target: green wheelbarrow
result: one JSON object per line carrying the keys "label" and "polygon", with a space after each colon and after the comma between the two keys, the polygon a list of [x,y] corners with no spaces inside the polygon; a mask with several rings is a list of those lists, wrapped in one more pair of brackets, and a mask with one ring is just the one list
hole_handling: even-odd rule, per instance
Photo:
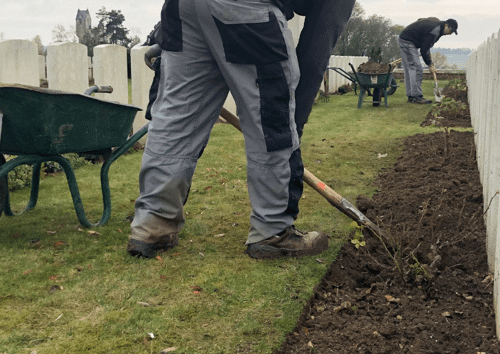
{"label": "green wheelbarrow", "polygon": [[[65,172],[78,219],[83,228],[105,224],[109,220],[111,213],[111,199],[108,176],[110,165],[147,133],[148,125],[146,125],[133,135],[129,136],[136,113],[141,109],[134,106],[101,100],[90,96],[95,92],[113,92],[110,86],[93,86],[86,90],[84,94],[79,94],[21,85],[10,85],[0,84],[0,216],[3,210],[7,216],[15,216],[10,206],[7,179],[7,174],[19,165],[33,165],[30,201],[23,212],[35,208],[38,198],[41,166],[43,162],[53,161],[59,164]],[[86,217],[75,176],[69,161],[61,155],[67,153],[89,153],[103,155],[104,161],[100,174],[103,199],[103,212],[101,220],[95,224],[90,223]],[[7,162],[3,154],[17,155]]]}
{"label": "green wheelbarrow", "polygon": [[349,63],[356,81],[360,88],[360,91],[358,99],[358,108],[361,108],[364,98],[366,94],[370,95],[370,91],[373,90],[371,94],[373,97],[373,106],[379,106],[382,101],[382,97],[384,97],[384,101],[386,108],[388,105],[387,96],[393,94],[398,86],[395,84],[392,71],[393,66],[389,64],[387,73],[370,74],[360,73],[356,72],[356,71],[351,63]]}

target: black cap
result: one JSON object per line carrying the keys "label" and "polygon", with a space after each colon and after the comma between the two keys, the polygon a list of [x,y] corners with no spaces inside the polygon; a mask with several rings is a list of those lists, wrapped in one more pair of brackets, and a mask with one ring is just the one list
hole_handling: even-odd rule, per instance
{"label": "black cap", "polygon": [[457,21],[453,19],[448,19],[448,20],[444,22],[449,26],[452,32],[458,35],[457,31],[458,25]]}

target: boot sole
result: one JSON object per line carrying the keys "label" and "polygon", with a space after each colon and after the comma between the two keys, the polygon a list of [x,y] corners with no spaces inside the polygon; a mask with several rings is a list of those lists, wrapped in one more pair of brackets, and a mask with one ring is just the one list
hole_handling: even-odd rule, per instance
{"label": "boot sole", "polygon": [[178,245],[178,240],[174,240],[173,242],[169,243],[156,244],[152,244],[137,240],[133,239],[130,239],[127,248],[127,252],[132,256],[143,258],[154,258],[157,253],[161,253],[173,248]]}
{"label": "boot sole", "polygon": [[257,259],[275,259],[287,257],[299,258],[304,256],[317,255],[325,251],[328,247],[328,240],[326,237],[324,240],[320,240],[315,246],[314,248],[308,249],[302,249],[298,250],[292,249],[285,249],[271,246],[267,245],[251,244],[247,246],[245,253],[252,258]]}

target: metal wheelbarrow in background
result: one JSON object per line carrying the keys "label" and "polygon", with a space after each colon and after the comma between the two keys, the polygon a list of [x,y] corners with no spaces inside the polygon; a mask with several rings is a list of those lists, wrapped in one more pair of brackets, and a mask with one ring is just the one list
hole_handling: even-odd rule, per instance
{"label": "metal wheelbarrow in background", "polygon": [[[147,125],[130,137],[129,136],[136,113],[142,109],[134,106],[101,100],[90,96],[93,92],[113,92],[110,86],[93,86],[86,90],[84,94],[79,94],[21,85],[8,85],[0,84],[0,215],[3,210],[7,216],[15,216],[10,207],[7,180],[7,174],[19,165],[33,165],[30,201],[23,212],[34,208],[37,203],[40,179],[41,163],[51,161],[58,163],[65,172],[78,220],[82,226],[87,227],[105,224],[109,220],[111,213],[111,199],[108,176],[109,169],[112,163],[147,133]],[[103,212],[101,220],[95,224],[91,224],[86,217],[75,176],[69,161],[61,155],[67,153],[90,153],[103,155],[104,161],[100,174],[103,199]],[[7,162],[3,154],[18,156]]]}
{"label": "metal wheelbarrow in background", "polygon": [[353,71],[350,74],[343,69],[338,67],[332,67],[330,68],[353,83],[353,88],[356,95],[358,86],[360,90],[358,97],[358,108],[361,108],[363,102],[366,95],[373,97],[373,106],[380,106],[381,98],[384,96],[385,106],[388,106],[387,101],[387,96],[394,94],[398,86],[393,76],[391,63],[387,73],[379,74],[372,74],[358,73],[354,68],[350,62],[349,65]]}

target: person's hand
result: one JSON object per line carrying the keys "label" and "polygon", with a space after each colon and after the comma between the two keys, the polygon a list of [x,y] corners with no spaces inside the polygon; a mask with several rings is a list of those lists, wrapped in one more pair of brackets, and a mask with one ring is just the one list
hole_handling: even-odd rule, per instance
{"label": "person's hand", "polygon": [[430,65],[429,67],[429,71],[431,74],[435,74],[436,73],[436,69],[434,65]]}

